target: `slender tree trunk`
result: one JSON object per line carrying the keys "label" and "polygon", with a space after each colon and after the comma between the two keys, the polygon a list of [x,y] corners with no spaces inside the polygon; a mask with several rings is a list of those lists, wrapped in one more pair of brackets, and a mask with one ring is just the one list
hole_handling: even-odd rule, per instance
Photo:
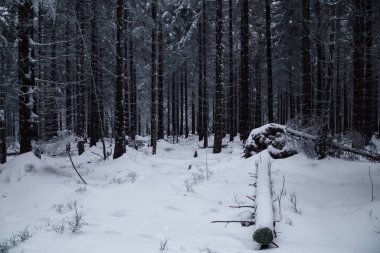
{"label": "slender tree trunk", "polygon": [[152,0],[151,3],[153,24],[151,40],[151,138],[152,154],[155,155],[157,146],[157,70],[156,66],[157,50],[157,5],[156,0]]}
{"label": "slender tree trunk", "polygon": [[274,122],[273,103],[273,96],[272,65],[272,48],[271,27],[271,5],[270,0],[265,0],[266,16],[266,45],[267,67],[267,80],[268,104],[267,102],[268,110],[268,122],[270,123]]}
{"label": "slender tree trunk", "polygon": [[256,56],[255,69],[255,75],[256,79],[255,86],[255,122],[254,127],[257,128],[261,126],[262,122],[262,117],[261,94],[261,75],[260,60],[258,56]]}
{"label": "slender tree trunk", "polygon": [[137,106],[137,81],[136,70],[134,52],[134,40],[132,36],[130,36],[129,41],[129,54],[130,60],[129,64],[130,66],[129,68],[131,80],[130,93],[130,136],[131,140],[135,140],[135,139],[137,132],[138,125]]}
{"label": "slender tree trunk", "polygon": [[90,95],[90,104],[89,102],[90,108],[90,147],[95,146],[100,137],[99,109],[98,111],[100,101],[98,101],[97,96],[98,91],[99,87],[99,71],[98,42],[97,19],[97,9],[96,0],[92,0],[92,10],[93,14],[92,18],[91,41],[91,67],[92,73]]}
{"label": "slender tree trunk", "polygon": [[216,56],[215,63],[216,61],[215,74],[215,116],[214,127],[215,133],[213,149],[213,153],[220,153],[222,148],[222,141],[223,137],[222,133],[223,107],[223,98],[222,75],[222,39],[223,19],[222,0],[216,0]]}
{"label": "slender tree trunk", "polygon": [[176,85],[175,76],[173,73],[172,80],[172,92],[171,96],[172,100],[171,106],[172,104],[172,128],[173,144],[175,141],[175,137],[177,134],[177,129],[176,124],[177,126],[176,111],[176,106],[177,108],[176,99]]}
{"label": "slender tree trunk", "polygon": [[124,96],[124,79],[123,75],[124,71],[124,52],[123,54],[124,48],[123,38],[124,34],[123,30],[124,28],[124,0],[117,0],[116,13],[116,76],[116,80],[115,109],[114,113],[115,123],[115,145],[113,157],[114,159],[118,158],[123,155],[126,151],[125,140],[125,116],[123,100]]}
{"label": "slender tree trunk", "polygon": [[171,131],[171,103],[170,90],[171,86],[170,88],[170,82],[168,82],[167,93],[167,137],[168,137],[172,134]]}
{"label": "slender tree trunk", "polygon": [[78,136],[85,137],[85,101],[84,97],[85,89],[85,70],[84,66],[85,62],[85,58],[84,49],[85,51],[84,42],[85,44],[84,37],[85,28],[84,25],[84,15],[83,4],[84,4],[82,0],[77,0],[77,5],[76,9],[77,13],[76,13],[78,25],[78,45],[77,58],[78,56],[77,62],[78,84],[77,104],[76,107],[77,107],[76,114],[77,118],[76,122],[77,130],[76,132]]}
{"label": "slender tree trunk", "polygon": [[241,15],[241,57],[240,88],[240,113],[239,111],[240,138],[245,142],[248,137],[250,129],[249,128],[250,121],[249,108],[249,84],[250,86],[249,77],[249,0],[242,0]]}
{"label": "slender tree trunk", "polygon": [[184,66],[181,67],[181,72],[180,89],[180,107],[179,112],[180,116],[179,123],[179,135],[182,136],[183,136],[184,132],[183,130],[184,124]]}
{"label": "slender tree trunk", "polygon": [[164,94],[163,96],[164,90],[164,74],[163,43],[163,30],[161,17],[158,22],[158,135],[157,133],[158,139],[163,139],[164,137]]}
{"label": "slender tree trunk", "polygon": [[229,141],[233,141],[234,137],[235,137],[234,132],[235,107],[235,99],[234,68],[234,64],[233,57],[234,59],[233,48],[233,1],[229,0],[228,21],[229,25],[228,34],[228,44],[229,52],[228,57],[229,73],[228,88],[229,86],[228,94],[227,117],[228,125]]}
{"label": "slender tree trunk", "polygon": [[185,113],[185,137],[186,139],[189,135],[189,130],[188,113],[188,77],[187,62],[185,62],[185,69],[184,86],[184,99],[185,109],[184,107]]}
{"label": "slender tree trunk", "polygon": [[[2,164],[6,163],[7,157],[6,136],[6,130],[5,99],[5,87],[1,85],[0,90],[0,164]],[[1,84],[5,84],[6,65],[5,60],[6,62],[5,55],[5,48],[1,46],[0,51],[0,82]]]}
{"label": "slender tree trunk", "polygon": [[191,134],[194,135],[196,131],[196,120],[195,103],[195,98],[194,89],[192,92],[192,102],[191,106],[192,114],[192,129]]}
{"label": "slender tree trunk", "polygon": [[364,113],[363,133],[368,139],[370,139],[374,130],[376,124],[375,120],[375,116],[373,114],[374,111],[372,107],[373,95],[377,93],[373,89],[373,82],[374,84],[373,75],[373,68],[372,59],[373,57],[372,52],[373,42],[372,21],[373,17],[372,6],[372,0],[366,0],[365,11],[366,12],[365,19],[365,39],[366,43],[365,46],[366,50],[365,55],[365,81],[364,108],[365,106]]}
{"label": "slender tree trunk", "polygon": [[311,96],[312,92],[311,73],[311,63],[310,48],[311,50],[310,43],[310,0],[302,0],[302,16],[303,18],[302,22],[303,32],[303,36],[302,43],[303,41],[302,52],[302,63],[303,71],[302,75],[303,79],[303,112],[304,120],[305,124],[308,124],[312,115],[312,101]]}
{"label": "slender tree trunk", "polygon": [[72,87],[72,81],[71,74],[72,68],[70,58],[70,37],[69,39],[70,33],[70,24],[67,20],[66,22],[65,37],[66,42],[65,45],[65,66],[66,94],[66,128],[69,132],[73,130],[73,124],[72,119],[73,113],[72,109],[73,105],[72,96],[73,98]]}
{"label": "slender tree trunk", "polygon": [[31,61],[29,53],[33,50],[30,42],[33,37],[33,17],[32,2],[29,0],[25,0],[18,3],[18,20],[19,24],[18,35],[18,75],[20,87],[19,100],[19,123],[20,145],[20,154],[31,151],[32,147],[31,143],[35,135],[36,129],[36,112],[33,112],[34,107],[33,100],[35,84],[35,80],[33,79],[34,73],[33,74],[34,69],[33,64]]}
{"label": "slender tree trunk", "polygon": [[365,64],[364,62],[365,52],[364,30],[363,32],[364,27],[363,22],[364,24],[363,12],[364,4],[363,0],[353,0],[353,10],[354,14],[353,27],[353,45],[354,49],[353,58],[353,123],[353,129],[359,132],[362,132],[364,125],[363,126],[364,120],[363,116],[364,114],[364,94],[363,90],[364,82],[364,70]]}
{"label": "slender tree trunk", "polygon": [[204,111],[203,104],[204,106],[203,99],[203,55],[202,48],[203,50],[202,43],[202,34],[203,30],[202,26],[203,26],[202,22],[199,22],[198,27],[198,113],[197,130],[199,137],[199,141],[202,141],[204,136],[203,123],[203,109]]}

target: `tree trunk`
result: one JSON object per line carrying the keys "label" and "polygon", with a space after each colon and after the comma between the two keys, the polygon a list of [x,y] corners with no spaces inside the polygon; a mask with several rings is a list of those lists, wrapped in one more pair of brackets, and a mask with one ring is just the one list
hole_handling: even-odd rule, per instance
{"label": "tree trunk", "polygon": [[268,109],[268,122],[271,122],[270,123],[274,121],[273,108],[273,99],[272,68],[272,48],[271,27],[271,5],[270,0],[265,0],[266,16],[266,45],[267,67],[267,83],[268,101],[267,105]]}
{"label": "tree trunk", "polygon": [[114,159],[118,158],[124,154],[126,150],[125,143],[125,116],[123,100],[124,96],[124,79],[123,75],[124,71],[124,62],[123,58],[124,56],[123,39],[124,31],[123,33],[124,19],[124,0],[117,0],[116,13],[116,77],[116,83],[115,106],[114,116],[115,120],[115,145],[113,157]]}
{"label": "tree trunk", "polygon": [[152,11],[152,15],[153,23],[151,41],[151,138],[152,154],[154,155],[156,154],[157,140],[157,70],[156,66],[157,46],[157,9],[157,5],[156,0],[151,0]]}
{"label": "tree trunk", "polygon": [[229,86],[228,93],[227,118],[228,124],[229,141],[233,141],[235,135],[234,134],[234,129],[235,109],[234,111],[235,103],[234,74],[234,65],[233,56],[234,58],[233,49],[233,4],[232,0],[229,0],[228,21],[229,25],[228,34],[228,46],[229,50],[228,59],[229,71],[228,88]]}
{"label": "tree trunk", "polygon": [[184,86],[184,99],[185,109],[184,107],[185,113],[185,137],[186,139],[189,135],[189,130],[188,113],[188,77],[187,62],[185,62],[185,69]]}
{"label": "tree trunk", "polygon": [[240,138],[245,142],[248,137],[249,133],[250,116],[249,113],[249,84],[250,86],[249,77],[249,0],[242,0],[241,5],[241,62],[240,69],[241,67],[240,78],[240,109],[239,114]]}
{"label": "tree trunk", "polygon": [[84,34],[85,30],[84,23],[84,18],[83,1],[77,0],[76,14],[78,23],[78,35],[77,40],[78,45],[77,52],[77,61],[78,85],[79,87],[77,88],[78,92],[77,96],[76,113],[77,120],[76,121],[77,130],[76,131],[77,135],[81,137],[85,137],[85,103],[84,99],[85,87],[85,70],[84,66],[85,62],[85,53],[84,55],[85,47],[85,41]]}
{"label": "tree trunk", "polygon": [[157,135],[158,139],[163,139],[164,137],[164,98],[163,94],[164,90],[163,84],[164,80],[164,72],[163,45],[163,33],[162,22],[161,17],[158,22],[158,131]]}
{"label": "tree trunk", "polygon": [[33,36],[33,15],[32,2],[29,0],[19,2],[18,7],[18,20],[19,24],[18,35],[18,76],[20,85],[19,102],[19,123],[20,145],[20,154],[28,152],[32,150],[31,142],[36,131],[36,115],[33,111],[34,108],[33,99],[35,83],[32,77],[34,75],[33,70],[33,64],[30,60],[29,53],[33,50],[30,44],[30,40]]}
{"label": "tree trunk", "polygon": [[312,115],[312,102],[311,95],[312,91],[311,74],[311,67],[310,44],[310,0],[302,0],[302,18],[303,36],[302,43],[303,41],[302,52],[302,63],[303,71],[302,75],[303,79],[303,108],[304,124],[308,124]]}
{"label": "tree trunk", "polygon": [[222,133],[223,107],[223,98],[222,75],[222,39],[223,17],[222,4],[222,0],[216,0],[216,56],[215,63],[216,61],[215,74],[215,116],[214,127],[215,133],[213,149],[213,153],[220,153],[222,148],[222,141],[223,137]]}

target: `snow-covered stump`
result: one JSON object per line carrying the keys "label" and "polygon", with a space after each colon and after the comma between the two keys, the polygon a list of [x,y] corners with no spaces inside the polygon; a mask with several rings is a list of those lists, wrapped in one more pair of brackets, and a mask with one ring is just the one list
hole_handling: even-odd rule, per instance
{"label": "snow-covered stump", "polygon": [[268,162],[267,166],[257,166],[257,172],[256,195],[256,208],[255,217],[256,229],[253,234],[253,240],[259,244],[261,249],[268,248],[271,243],[277,246],[273,241],[274,235],[274,215],[271,184],[270,163]]}

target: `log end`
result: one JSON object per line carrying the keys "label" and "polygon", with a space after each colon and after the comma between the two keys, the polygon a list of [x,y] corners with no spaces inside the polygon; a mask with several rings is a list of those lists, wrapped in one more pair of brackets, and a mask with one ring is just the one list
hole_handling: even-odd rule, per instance
{"label": "log end", "polygon": [[256,230],[253,234],[253,240],[262,246],[260,247],[262,248],[268,248],[270,243],[272,242],[274,237],[271,229],[266,227],[264,227]]}

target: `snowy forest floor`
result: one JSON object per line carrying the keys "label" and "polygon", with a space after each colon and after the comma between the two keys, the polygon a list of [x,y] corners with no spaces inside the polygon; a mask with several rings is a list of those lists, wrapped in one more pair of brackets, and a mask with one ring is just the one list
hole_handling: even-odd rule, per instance
{"label": "snowy forest floor", "polygon": [[[8,252],[41,253],[123,252],[138,253],[180,252],[197,253],[246,253],[259,248],[252,240],[253,227],[241,227],[239,223],[231,224],[210,224],[214,220],[244,220],[249,218],[251,209],[232,209],[229,205],[250,205],[252,201],[245,197],[254,195],[253,180],[248,173],[255,173],[255,161],[265,163],[266,154],[257,154],[248,159],[241,158],[242,146],[240,142],[227,143],[221,154],[212,154],[212,149],[199,149],[196,135],[174,144],[164,141],[159,141],[157,155],[151,157],[149,148],[145,147],[137,151],[129,147],[124,156],[116,160],[111,159],[104,162],[95,153],[101,154],[100,145],[87,151],[81,156],[74,155],[73,160],[88,185],[80,182],[67,157],[54,157],[43,155],[41,161],[29,153],[18,156],[0,167],[0,243],[7,241],[26,228],[32,234],[31,238],[11,248]],[[378,253],[380,248],[380,164],[328,158],[321,160],[311,160],[300,154],[283,160],[272,160],[272,172],[275,194],[279,194],[285,176],[285,194],[281,202],[281,215],[278,211],[278,202],[275,202],[278,237],[274,241],[280,246],[269,250],[276,252],[291,252]],[[83,214],[83,226],[75,233],[71,232],[69,223],[75,213],[74,202],[77,203],[79,213]],[[375,199],[371,203],[371,185],[368,170],[369,166],[374,184]],[[298,214],[293,207],[289,197],[296,195]],[[193,157],[195,149],[199,153],[197,158]]]}

